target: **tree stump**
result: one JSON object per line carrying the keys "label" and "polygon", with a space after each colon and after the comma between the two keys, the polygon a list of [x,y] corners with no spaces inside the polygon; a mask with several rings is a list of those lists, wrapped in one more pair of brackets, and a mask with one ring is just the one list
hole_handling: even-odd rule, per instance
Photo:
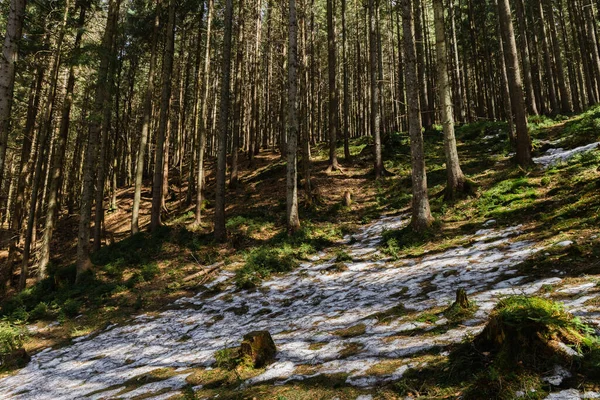
{"label": "tree stump", "polygon": [[352,204],[352,195],[350,191],[345,191],[344,194],[342,203],[344,207],[350,207]]}
{"label": "tree stump", "polygon": [[470,303],[467,296],[466,292],[464,289],[460,288],[461,289],[457,289],[456,295],[456,299],[452,307],[457,307],[461,309],[469,309],[470,307]]}
{"label": "tree stump", "polygon": [[276,353],[277,352],[276,347],[271,335],[268,331],[254,331],[245,335],[241,344],[240,351],[240,357],[248,357],[252,362],[255,368],[260,368],[273,362],[274,362]]}

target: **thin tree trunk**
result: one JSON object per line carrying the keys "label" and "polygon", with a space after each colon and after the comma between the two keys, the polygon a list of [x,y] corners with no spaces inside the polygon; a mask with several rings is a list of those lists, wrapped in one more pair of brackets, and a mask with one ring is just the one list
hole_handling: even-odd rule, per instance
{"label": "thin tree trunk", "polygon": [[153,31],[151,39],[151,50],[148,74],[148,81],[144,97],[143,113],[142,120],[142,126],[138,151],[138,156],[136,161],[134,197],[132,211],[131,235],[135,234],[139,232],[139,214],[141,202],[141,195],[143,183],[145,157],[152,115],[152,100],[154,89],[154,78],[156,65],[158,40],[160,20],[161,0],[157,0],[155,14]]}
{"label": "thin tree trunk", "polygon": [[447,199],[453,199],[458,192],[462,192],[468,189],[464,175],[460,166],[454,130],[454,117],[452,99],[452,92],[450,80],[448,74],[448,68],[444,18],[444,9],[442,0],[433,0],[436,42],[437,68],[438,89],[440,98],[444,136],[444,145],[446,160],[447,179],[446,196]]}
{"label": "thin tree trunk", "polygon": [[83,183],[77,249],[77,276],[76,281],[80,282],[84,274],[91,267],[89,239],[90,235],[90,223],[92,204],[94,192],[94,173],[98,157],[98,143],[102,126],[102,116],[108,94],[109,71],[111,58],[112,43],[117,26],[117,22],[120,0],[110,0],[107,24],[102,41],[102,54],[99,68],[92,116],[90,117],[88,140],[84,164]]}
{"label": "thin tree trunk", "polygon": [[[29,262],[33,237],[33,231],[35,227],[36,219],[36,208],[38,205],[39,192],[44,192],[40,188],[44,163],[46,161],[45,152],[46,144],[51,140],[52,123],[60,69],[62,47],[69,13],[69,0],[66,0],[63,16],[58,31],[53,58],[50,75],[49,97],[48,97],[42,123],[41,124],[38,146],[37,158],[34,171],[30,206],[25,236],[25,239],[19,284],[19,290],[25,289],[29,268]],[[47,155],[50,156],[50,150]]]}
{"label": "thin tree trunk", "polygon": [[288,67],[288,125],[287,174],[286,178],[287,182],[287,212],[286,216],[288,233],[292,234],[300,228],[298,209],[297,168],[297,143],[299,126],[297,112],[297,31],[298,27],[296,13],[296,5],[295,0],[289,0],[289,26]]}
{"label": "thin tree trunk", "polygon": [[86,5],[82,2],[77,26],[77,33],[74,46],[72,52],[73,55],[70,66],[65,99],[63,106],[59,134],[55,149],[50,176],[51,180],[48,201],[48,205],[46,213],[45,226],[40,252],[40,258],[38,268],[38,280],[44,279],[47,275],[46,270],[50,260],[50,246],[57,216],[58,206],[57,201],[59,186],[63,178],[63,168],[65,156],[65,151],[70,125],[70,115],[73,102],[73,95],[76,77],[75,61],[79,53],[82,38],[86,12]]}
{"label": "thin tree trunk", "polygon": [[176,7],[175,0],[169,0],[168,17],[168,21],[166,29],[166,42],[163,61],[162,76],[162,88],[159,127],[157,132],[155,161],[154,170],[152,208],[150,229],[154,231],[161,226],[161,215],[163,203],[163,188],[164,168],[165,154],[168,150],[165,146],[169,116],[169,109],[172,87],[171,77],[173,65],[175,33],[175,19]]}
{"label": "thin tree trunk", "polygon": [[[13,94],[15,79],[15,69],[18,58],[19,44],[22,34],[22,28],[25,11],[26,0],[10,0],[9,11],[6,28],[6,33],[2,50],[0,57],[0,190],[2,185],[8,141],[8,137],[13,100]],[[0,196],[0,206],[3,200]]]}
{"label": "thin tree trunk", "polygon": [[523,88],[520,69],[517,57],[517,49],[513,26],[509,0],[499,0],[498,5],[500,25],[503,38],[504,49],[504,53],[506,60],[509,84],[511,89],[511,100],[514,112],[517,138],[516,160],[521,167],[527,167],[532,164],[531,153],[531,143],[528,131],[527,122],[525,111]]}
{"label": "thin tree trunk", "polygon": [[224,22],[224,35],[222,65],[222,75],[220,104],[218,142],[217,156],[216,187],[215,216],[214,236],[217,241],[224,241],[227,236],[225,221],[225,197],[227,137],[229,114],[230,85],[232,34],[232,0],[226,0]]}
{"label": "thin tree trunk", "polygon": [[370,119],[370,127],[374,140],[374,168],[376,179],[379,179],[383,173],[383,165],[381,151],[381,135],[380,131],[381,127],[380,100],[380,91],[377,77],[378,63],[378,44],[376,28],[376,18],[377,14],[378,0],[369,0],[368,6],[369,30],[369,63],[370,85],[370,98],[371,102]]}
{"label": "thin tree trunk", "polygon": [[415,42],[415,31],[413,7],[412,0],[401,0],[400,4],[402,12],[405,56],[406,86],[409,120],[409,131],[411,146],[412,188],[413,195],[412,204],[412,215],[411,226],[415,231],[420,232],[428,229],[433,220],[430,209],[427,191],[427,180],[425,166],[419,96],[419,79],[417,71],[417,58]]}
{"label": "thin tree trunk", "polygon": [[335,15],[334,4],[335,0],[327,0],[327,31],[328,53],[328,85],[329,90],[328,117],[329,145],[329,161],[328,172],[339,169],[336,153],[337,138],[339,129],[338,112],[338,99],[339,99],[336,80],[337,80],[337,62],[335,36]]}
{"label": "thin tree trunk", "polygon": [[196,189],[195,225],[197,226],[201,225],[202,206],[202,192],[204,184],[204,159],[206,143],[206,134],[208,123],[209,90],[210,90],[209,80],[211,61],[210,63],[211,35],[214,0],[208,0],[207,29],[203,74],[202,75],[202,85],[201,92],[203,93],[202,102],[200,123],[199,127],[197,140],[198,146],[198,154],[197,158],[198,162],[196,181],[197,188]]}

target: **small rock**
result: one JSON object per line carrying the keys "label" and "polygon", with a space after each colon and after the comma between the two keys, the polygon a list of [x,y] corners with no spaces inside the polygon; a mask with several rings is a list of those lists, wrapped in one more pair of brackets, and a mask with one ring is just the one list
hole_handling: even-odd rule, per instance
{"label": "small rock", "polygon": [[487,227],[492,226],[497,224],[497,221],[493,219],[487,221],[482,225],[485,227]]}
{"label": "small rock", "polygon": [[570,372],[563,367],[558,365],[556,365],[553,372],[553,375],[544,377],[541,379],[545,382],[549,383],[549,384],[554,386],[558,386],[562,383],[565,378],[569,378],[572,376]]}
{"label": "small rock", "polygon": [[574,242],[570,240],[564,240],[566,241],[562,241],[556,244],[556,246],[561,247],[567,247],[571,246]]}
{"label": "small rock", "polygon": [[271,335],[268,331],[254,331],[245,335],[241,344],[240,351],[240,355],[248,357],[252,360],[255,368],[260,368],[275,361],[276,347]]}

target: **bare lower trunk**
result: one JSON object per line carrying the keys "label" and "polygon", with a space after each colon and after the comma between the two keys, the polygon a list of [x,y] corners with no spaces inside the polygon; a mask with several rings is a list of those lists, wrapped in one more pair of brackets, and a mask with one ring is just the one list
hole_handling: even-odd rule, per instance
{"label": "bare lower trunk", "polygon": [[523,92],[523,88],[520,69],[517,57],[517,50],[513,27],[512,18],[510,9],[509,0],[499,0],[498,4],[500,25],[503,38],[504,50],[504,55],[506,60],[509,85],[511,89],[511,100],[514,112],[517,138],[517,151],[516,158],[519,165],[523,167],[527,167],[532,163],[531,154],[531,143],[528,131]]}
{"label": "bare lower trunk", "polygon": [[419,83],[417,71],[417,59],[415,41],[414,17],[412,4],[412,0],[400,0],[403,20],[404,43],[405,55],[406,86],[409,120],[409,132],[411,145],[412,185],[413,198],[412,203],[412,217],[411,224],[413,229],[418,232],[425,230],[430,226],[433,220],[430,210],[427,191],[427,180],[425,168],[421,118],[419,96]]}
{"label": "bare lower trunk", "polygon": [[225,214],[225,195],[226,173],[226,153],[227,129],[229,117],[230,77],[232,30],[232,0],[226,0],[225,20],[223,50],[221,91],[218,133],[217,166],[216,178],[217,182],[216,189],[215,214],[215,222],[214,233],[216,241],[223,241],[226,239]]}
{"label": "bare lower trunk", "polygon": [[148,141],[149,132],[152,115],[152,98],[154,90],[154,78],[157,54],[157,49],[160,19],[160,9],[161,1],[159,0],[156,7],[152,40],[150,62],[148,74],[148,85],[146,89],[144,101],[144,108],[142,120],[142,126],[137,159],[136,163],[134,197],[132,212],[131,234],[135,234],[139,232],[139,213],[141,201],[141,195],[144,171],[145,154]]}
{"label": "bare lower trunk", "polygon": [[442,121],[444,136],[444,145],[446,160],[447,180],[446,197],[450,199],[454,198],[457,193],[465,190],[466,181],[460,166],[454,129],[454,117],[452,101],[452,92],[451,85],[448,73],[446,43],[444,19],[444,10],[442,0],[433,0],[436,42],[437,68],[438,87],[442,117]]}
{"label": "bare lower trunk", "polygon": [[[50,185],[46,215],[44,233],[41,245],[40,254],[40,259],[38,267],[38,280],[43,280],[46,276],[46,271],[50,258],[50,246],[57,216],[57,201],[58,193],[63,176],[66,144],[68,137],[70,122],[70,115],[73,102],[73,95],[76,77],[75,65],[70,66],[65,99],[63,106],[59,134],[55,148],[55,153],[50,174]],[[81,42],[83,31],[82,29],[85,21],[86,7],[82,6],[80,12],[78,24],[78,31],[73,49],[74,61],[78,53]]]}
{"label": "bare lower trunk", "polygon": [[156,153],[154,169],[152,208],[150,229],[154,231],[161,226],[161,217],[163,194],[163,184],[165,152],[169,150],[165,146],[169,113],[169,108],[172,86],[171,78],[174,54],[175,26],[175,15],[176,9],[175,0],[170,0],[169,3],[168,23],[166,29],[167,40],[165,47],[162,72],[162,88],[159,127],[157,132],[156,147]]}
{"label": "bare lower trunk", "polygon": [[287,166],[287,223],[288,233],[292,234],[300,228],[298,208],[297,169],[297,143],[299,127],[297,113],[297,31],[298,27],[296,13],[296,5],[295,0],[289,0],[289,22],[288,77],[288,131]]}

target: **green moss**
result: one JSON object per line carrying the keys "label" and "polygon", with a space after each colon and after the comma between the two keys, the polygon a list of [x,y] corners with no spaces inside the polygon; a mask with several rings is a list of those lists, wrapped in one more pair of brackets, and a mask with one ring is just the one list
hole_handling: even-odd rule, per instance
{"label": "green moss", "polygon": [[331,333],[335,335],[336,335],[342,338],[351,338],[363,335],[366,331],[366,325],[361,323],[350,327],[348,328],[336,330]]}

